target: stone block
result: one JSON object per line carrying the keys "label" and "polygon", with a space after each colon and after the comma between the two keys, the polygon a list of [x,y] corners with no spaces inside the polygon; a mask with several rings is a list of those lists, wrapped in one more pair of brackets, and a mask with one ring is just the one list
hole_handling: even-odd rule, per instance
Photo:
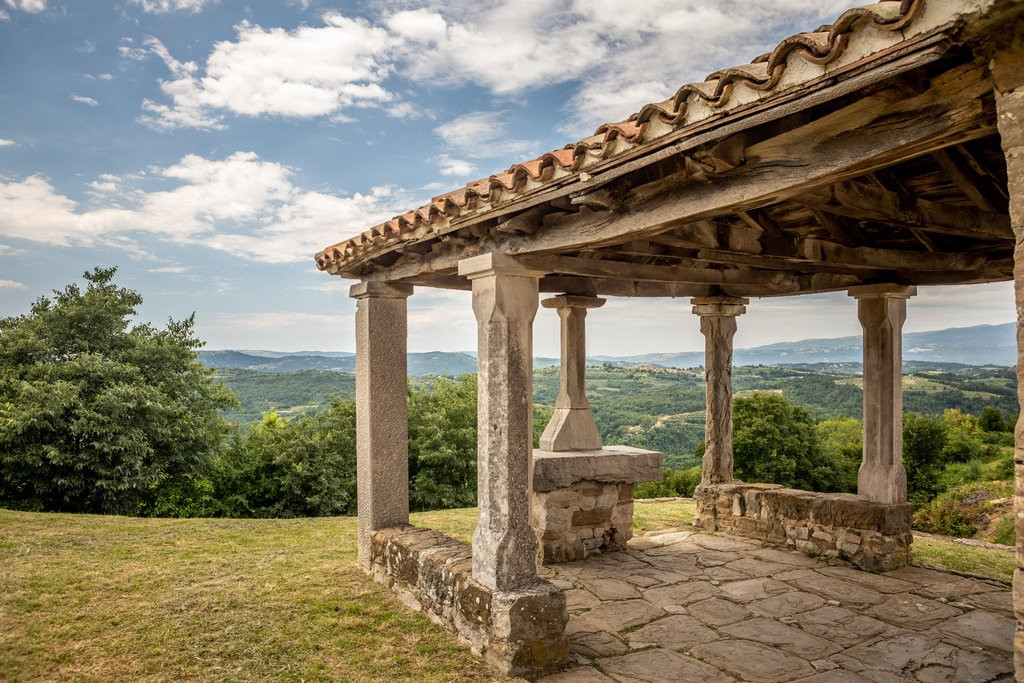
{"label": "stone block", "polygon": [[533,450],[534,474],[533,479],[534,491],[550,491],[567,487],[582,481],[618,484],[660,480],[662,476],[662,454],[656,452],[624,446],[608,446],[599,450],[558,452]]}

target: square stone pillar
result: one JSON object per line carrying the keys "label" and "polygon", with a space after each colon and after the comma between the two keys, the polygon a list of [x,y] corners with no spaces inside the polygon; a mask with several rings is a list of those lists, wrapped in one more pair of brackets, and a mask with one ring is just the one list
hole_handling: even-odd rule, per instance
{"label": "square stone pillar", "polygon": [[371,568],[372,531],[408,523],[409,508],[406,350],[407,346],[407,298],[414,292],[411,285],[376,282],[362,282],[351,287],[350,296],[356,299],[356,437],[358,512],[357,558],[364,567]]}
{"label": "square stone pillar", "polygon": [[[1018,360],[1016,365],[1018,384],[1018,402],[1024,407],[1024,39],[1019,35],[994,56],[992,64],[993,83],[995,92],[998,128],[1007,166],[1010,218],[1015,237],[1014,264],[1014,283],[1017,319]],[[1014,641],[1016,680],[1024,682],[1024,411],[1022,411],[1015,426],[1015,465],[1016,567],[1013,580],[1013,601],[1017,624]]]}
{"label": "square stone pillar", "polygon": [[731,377],[732,369],[733,338],[737,328],[736,317],[744,313],[748,299],[731,297],[703,297],[691,299],[693,313],[700,316],[700,329],[705,338],[706,421],[705,450],[701,466],[702,472],[701,487],[733,481],[733,441],[732,404],[733,398]]}
{"label": "square stone pillar", "polygon": [[498,253],[491,253],[459,261],[459,273],[472,281],[473,308],[478,324],[478,406],[477,441],[478,521],[472,544],[473,578],[495,591],[511,591],[537,582],[537,543],[530,521],[532,471],[532,325],[538,305],[540,273],[522,268],[513,258]]}
{"label": "square stone pillar", "polygon": [[587,296],[561,295],[543,300],[542,305],[546,308],[555,308],[560,318],[561,357],[560,362],[560,390],[552,417],[540,439],[540,448],[545,451],[598,450],[602,445],[585,392],[586,351],[585,334],[585,320],[588,308],[597,308],[606,303],[604,299]]}
{"label": "square stone pillar", "polygon": [[848,293],[857,299],[858,315],[863,331],[863,456],[858,475],[858,495],[873,501],[890,504],[907,502],[907,479],[902,459],[902,327],[906,317],[906,300],[917,292],[915,287],[882,284],[851,288]]}

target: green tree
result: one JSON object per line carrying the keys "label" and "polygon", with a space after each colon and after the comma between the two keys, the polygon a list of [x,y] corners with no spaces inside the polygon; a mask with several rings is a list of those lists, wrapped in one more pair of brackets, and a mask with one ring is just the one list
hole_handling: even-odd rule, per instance
{"label": "green tree", "polygon": [[756,392],[749,397],[736,399],[734,405],[734,470],[737,477],[745,481],[776,483],[800,489],[818,491],[843,491],[848,485],[847,467],[841,460],[829,458],[821,447],[814,421],[806,409],[792,405],[783,394]]}
{"label": "green tree", "polygon": [[978,416],[977,422],[980,429],[985,432],[1002,432],[1008,430],[1008,424],[1004,419],[1002,411],[998,408],[994,406],[985,406]]}
{"label": "green tree", "polygon": [[133,514],[152,512],[163,496],[175,497],[193,489],[205,477],[229,428],[217,412],[236,404],[233,396],[195,358],[201,343],[193,334],[194,318],[169,322],[164,330],[131,322],[142,299],[137,292],[114,285],[115,268],[97,269],[83,275],[88,284],[83,291],[76,283],[36,301],[28,314],[0,320],[0,503],[6,506],[38,510]]}
{"label": "green tree", "polygon": [[903,417],[903,461],[907,476],[908,499],[915,504],[920,504],[934,497],[940,491],[939,476],[947,461],[944,454],[947,438],[947,425],[942,417],[933,415],[923,415],[915,413],[906,413]]}
{"label": "green tree", "polygon": [[354,514],[356,510],[355,440],[355,403],[334,398],[329,407],[314,415],[288,420],[271,411],[244,437],[237,437],[228,449],[215,477],[215,496],[222,506],[219,513],[227,516],[254,517],[310,517]]}
{"label": "green tree", "polygon": [[821,443],[824,461],[841,464],[841,483],[837,490],[847,492],[856,492],[858,470],[862,459],[863,441],[863,425],[860,419],[843,416],[837,416],[819,422],[815,427]]}
{"label": "green tree", "polygon": [[476,449],[477,383],[475,375],[466,375],[453,379],[439,376],[427,387],[409,392],[409,451],[410,505],[412,509],[419,510],[472,506],[476,504]]}

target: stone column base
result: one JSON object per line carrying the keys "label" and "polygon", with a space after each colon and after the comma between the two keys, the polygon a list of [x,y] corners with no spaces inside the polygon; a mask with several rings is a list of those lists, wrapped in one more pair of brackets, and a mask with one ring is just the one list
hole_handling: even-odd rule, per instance
{"label": "stone column base", "polygon": [[694,525],[707,531],[720,531],[796,548],[810,555],[845,560],[867,571],[888,571],[910,563],[912,505],[908,504],[883,504],[851,494],[819,493],[785,488],[772,484],[751,484],[735,481],[727,484],[701,485],[695,492],[697,510]]}
{"label": "stone column base", "polygon": [[417,611],[422,611],[433,621],[456,633],[477,655],[485,657],[496,668],[509,675],[533,678],[559,671],[568,660],[568,646],[564,632],[568,619],[565,597],[559,589],[544,580],[515,591],[495,592],[472,578],[472,554],[469,545],[432,530],[403,526],[376,531],[373,535],[371,569],[376,579],[396,592],[407,606]]}

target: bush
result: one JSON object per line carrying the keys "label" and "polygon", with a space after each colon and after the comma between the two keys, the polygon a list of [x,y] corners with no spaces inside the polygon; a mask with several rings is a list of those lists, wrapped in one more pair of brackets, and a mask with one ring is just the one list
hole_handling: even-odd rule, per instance
{"label": "bush", "polygon": [[971,537],[988,524],[994,509],[992,500],[1013,496],[1013,486],[1007,482],[982,482],[958,486],[942,494],[916,511],[913,520],[914,528],[926,532],[958,537]]}
{"label": "bush", "polygon": [[639,499],[669,497],[692,497],[695,489],[701,480],[701,469],[699,465],[685,470],[675,470],[668,468],[663,469],[663,478],[657,482],[644,482],[636,485],[634,497]]}
{"label": "bush", "polygon": [[906,412],[903,419],[903,460],[908,482],[908,497],[914,504],[920,504],[932,499],[942,489],[938,478],[945,465],[944,449],[946,444],[946,422],[940,417]]}
{"label": "bush", "polygon": [[985,432],[1005,432],[1011,427],[1005,420],[1001,410],[994,406],[987,406],[978,414],[977,423],[980,429]]}

